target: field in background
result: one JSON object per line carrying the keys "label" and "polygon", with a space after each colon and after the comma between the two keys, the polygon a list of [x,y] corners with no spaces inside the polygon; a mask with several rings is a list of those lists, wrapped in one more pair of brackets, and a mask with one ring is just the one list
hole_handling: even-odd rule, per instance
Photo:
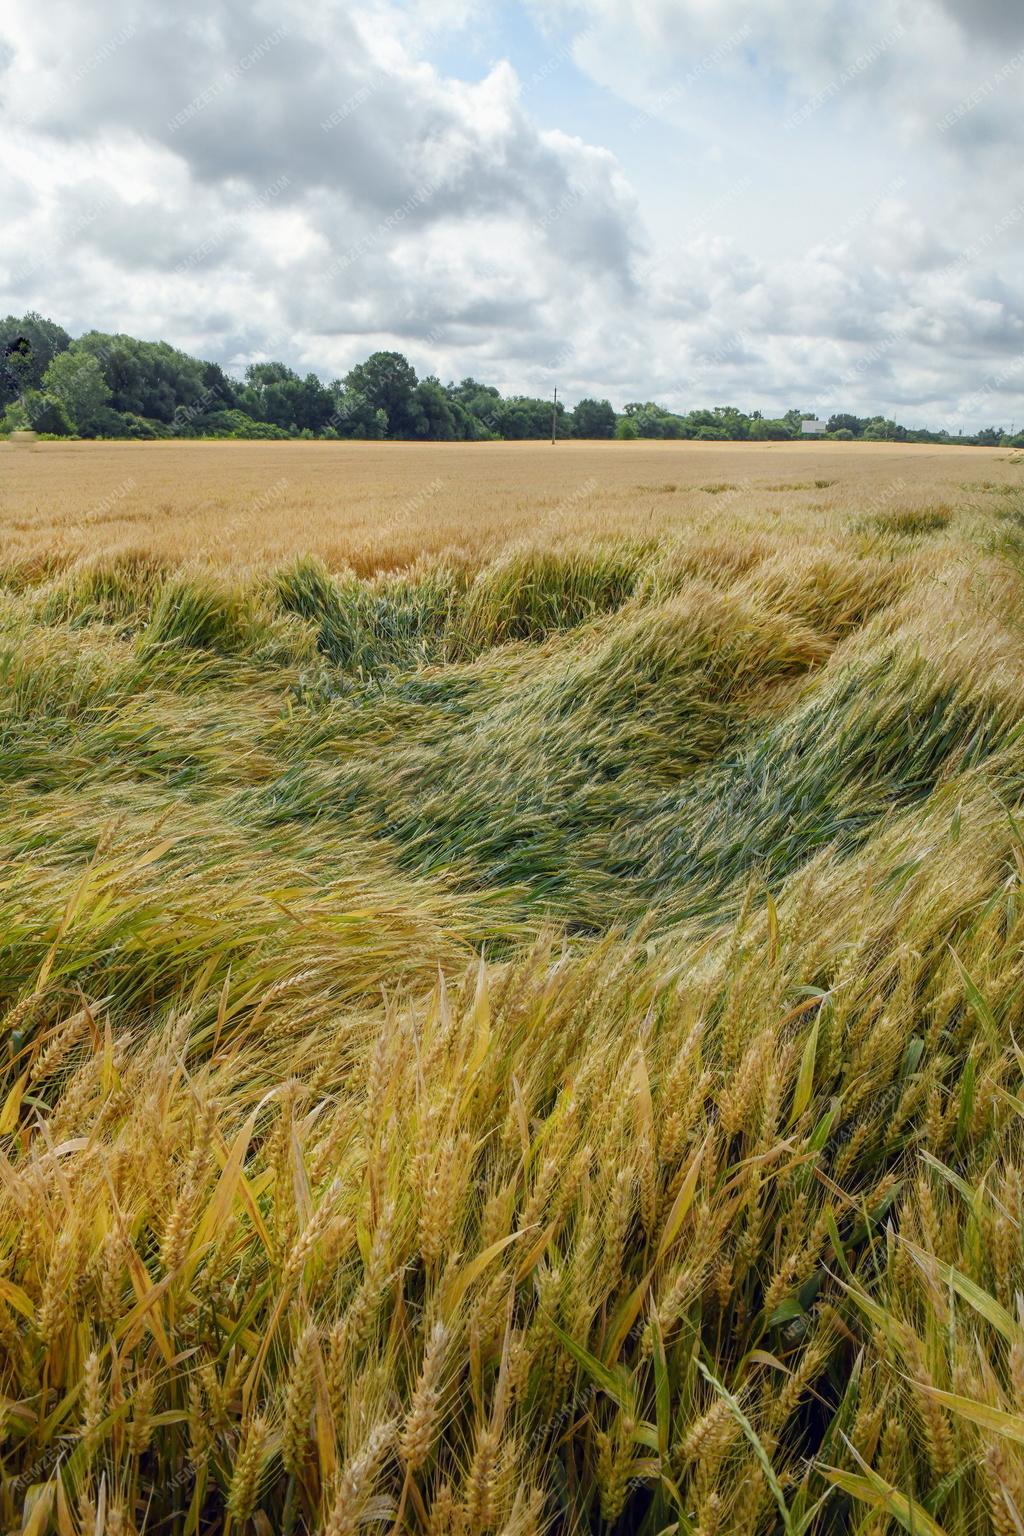
{"label": "field in background", "polygon": [[49,445],[0,451],[0,788],[0,1414],[0,1522],[5,1530],[438,1536],[539,1536],[539,1532],[703,1536],[1007,1536],[1024,1518],[1024,467],[1001,451],[735,446]]}
{"label": "field in background", "polygon": [[855,515],[866,507],[987,504],[1021,479],[1012,454],[1000,449],[934,448],[926,445],[645,443],[402,444],[48,443],[27,447],[0,445],[0,558],[63,561],[84,554],[140,551],[175,564],[197,559],[220,569],[271,566],[297,554],[317,554],[334,568],[348,562],[361,576],[445,552],[461,563],[476,564],[522,538],[549,547],[565,537],[666,534],[697,525],[717,527],[727,513],[767,530],[779,513],[803,517],[813,526],[823,514]]}

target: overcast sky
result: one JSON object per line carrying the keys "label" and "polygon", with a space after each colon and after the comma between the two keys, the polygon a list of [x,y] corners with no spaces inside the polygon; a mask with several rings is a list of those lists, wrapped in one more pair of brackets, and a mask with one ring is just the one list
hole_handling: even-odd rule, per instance
{"label": "overcast sky", "polygon": [[37,308],[76,333],[92,327],[167,340],[232,368],[270,356],[333,378],[380,346],[403,349],[421,373],[477,377],[510,391],[608,395],[619,408],[628,400],[892,414],[911,425],[1024,424],[1024,5],[1021,0],[858,0],[420,0],[378,5],[335,0],[4,0],[0,15],[0,313]]}

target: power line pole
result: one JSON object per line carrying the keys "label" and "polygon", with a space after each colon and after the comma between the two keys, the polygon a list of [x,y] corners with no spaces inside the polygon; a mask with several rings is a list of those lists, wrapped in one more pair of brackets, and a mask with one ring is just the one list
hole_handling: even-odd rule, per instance
{"label": "power line pole", "polygon": [[557,410],[557,388],[555,388],[553,398],[552,421],[551,443],[555,446],[556,440]]}

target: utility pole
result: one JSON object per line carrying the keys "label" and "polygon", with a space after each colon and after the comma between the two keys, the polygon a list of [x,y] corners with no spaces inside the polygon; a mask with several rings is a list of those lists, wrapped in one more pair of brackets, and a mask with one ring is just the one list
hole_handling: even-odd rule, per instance
{"label": "utility pole", "polygon": [[552,421],[551,443],[555,446],[556,440],[557,412],[557,388],[555,388],[553,398]]}

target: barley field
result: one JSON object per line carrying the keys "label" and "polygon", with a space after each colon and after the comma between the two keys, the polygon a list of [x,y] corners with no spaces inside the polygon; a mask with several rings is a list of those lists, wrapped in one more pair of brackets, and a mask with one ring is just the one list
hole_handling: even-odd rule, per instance
{"label": "barley field", "polygon": [[1012,1536],[1024,1521],[1024,461],[1004,451],[851,445],[38,444],[0,449],[0,840],[0,1006],[4,1059],[0,1114],[0,1519],[5,1532],[453,1536],[887,1536]]}

